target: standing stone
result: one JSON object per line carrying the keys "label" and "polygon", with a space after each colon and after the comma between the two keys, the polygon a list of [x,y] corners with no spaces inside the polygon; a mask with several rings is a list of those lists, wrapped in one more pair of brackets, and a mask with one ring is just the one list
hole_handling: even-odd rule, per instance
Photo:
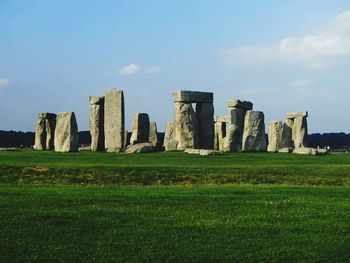
{"label": "standing stone", "polygon": [[62,112],[57,115],[56,122],[55,137],[54,139],[55,151],[60,152],[73,152],[78,151],[78,129],[74,112]]}
{"label": "standing stone", "polygon": [[90,118],[89,122],[91,139],[91,151],[104,151],[104,97],[92,96],[89,97],[90,103]]}
{"label": "standing stone", "polygon": [[166,126],[165,132],[163,145],[165,149],[165,151],[176,151],[177,149],[178,142],[175,138],[175,134],[174,123],[170,122],[168,122]]}
{"label": "standing stone", "polygon": [[124,147],[127,147],[129,143],[128,140],[128,132],[126,129],[124,132]]}
{"label": "standing stone", "polygon": [[226,135],[226,122],[217,121],[216,123],[215,121],[215,127],[214,125],[215,130],[214,137],[214,150],[223,150],[224,143],[224,139]]}
{"label": "standing stone", "polygon": [[198,127],[199,143],[199,147],[202,149],[214,149],[214,107],[212,103],[197,103],[196,106],[196,113],[198,120]]}
{"label": "standing stone", "polygon": [[286,118],[285,122],[283,125],[281,148],[294,148],[294,144],[292,138],[292,132],[294,123],[294,119],[292,119]]}
{"label": "standing stone", "polygon": [[46,150],[54,150],[54,136],[56,124],[56,119],[57,115],[52,113],[48,113],[47,112],[45,121],[46,129]]}
{"label": "standing stone", "polygon": [[45,121],[46,115],[47,114],[42,112],[38,114],[38,118],[36,126],[35,138],[35,142],[34,147],[36,150],[45,150],[46,142],[46,119]]}
{"label": "standing stone", "polygon": [[238,152],[242,151],[242,144],[244,128],[246,111],[254,109],[253,108],[253,104],[250,102],[237,99],[232,99],[228,100],[227,104],[229,108],[229,123],[237,126],[237,134],[235,139],[232,138],[228,140],[235,141],[234,146],[235,147],[230,150],[234,152]]}
{"label": "standing stone", "polygon": [[133,119],[133,129],[131,137],[130,142],[131,145],[139,143],[149,142],[149,136],[150,126],[149,117],[147,113],[135,113]]}
{"label": "standing stone", "polygon": [[238,143],[241,142],[240,136],[240,132],[238,126],[234,124],[229,123],[226,127],[226,136],[223,141],[223,148],[222,150],[226,152],[231,152],[236,151],[238,147]]}
{"label": "standing stone", "polygon": [[175,116],[174,121],[175,139],[178,141],[177,150],[184,150],[188,148],[198,148],[198,126],[197,117],[194,111],[191,103],[175,102]]}
{"label": "standing stone", "polygon": [[268,151],[271,152],[278,152],[279,149],[283,148],[282,145],[283,126],[281,121],[272,121],[269,123],[268,132],[268,143],[269,141],[268,147]]}
{"label": "standing stone", "polygon": [[265,131],[264,116],[263,112],[250,110],[246,112],[244,125],[243,142],[243,146],[242,150],[245,151],[266,151],[267,147]]}
{"label": "standing stone", "polygon": [[294,148],[306,147],[307,141],[306,142],[307,136],[307,121],[305,116],[301,117],[296,117],[294,120],[292,137],[294,144]]}
{"label": "standing stone", "polygon": [[[242,143],[244,124],[244,119],[246,111],[244,109],[234,108],[230,108],[229,111],[229,123],[237,126],[237,135],[236,140],[235,147],[231,149],[234,152],[238,152],[242,151]],[[232,140],[234,139],[229,139]]]}
{"label": "standing stone", "polygon": [[155,147],[156,146],[158,141],[157,132],[157,127],[156,122],[152,122],[150,123],[149,136],[149,141],[151,144],[151,145]]}
{"label": "standing stone", "polygon": [[124,146],[125,124],[124,99],[123,91],[114,89],[112,89],[105,94],[105,110],[104,119],[105,141],[105,147],[107,152],[120,152]]}

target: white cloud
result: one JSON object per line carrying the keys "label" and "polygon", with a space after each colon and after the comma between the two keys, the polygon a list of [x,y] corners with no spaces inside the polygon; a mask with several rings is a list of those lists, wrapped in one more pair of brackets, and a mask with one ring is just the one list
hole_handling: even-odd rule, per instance
{"label": "white cloud", "polygon": [[8,86],[12,83],[11,82],[9,79],[5,78],[0,78],[0,88]]}
{"label": "white cloud", "polygon": [[120,75],[126,76],[130,75],[143,74],[151,75],[156,74],[160,72],[160,68],[158,67],[149,67],[142,70],[142,68],[140,65],[136,64],[130,64],[126,66],[120,69],[119,69],[117,73]]}
{"label": "white cloud", "polygon": [[128,75],[134,75],[138,73],[139,73],[140,69],[140,66],[136,64],[130,64],[124,67],[119,70],[118,69],[118,74],[121,75],[127,76]]}
{"label": "white cloud", "polygon": [[287,37],[282,39],[275,45],[265,47],[253,46],[247,46],[225,50],[220,52],[222,61],[229,64],[233,64],[262,65],[275,63],[282,64],[301,66],[311,69],[320,69],[336,65],[345,61],[345,57],[350,56],[350,10],[338,15],[331,24],[326,31],[320,33],[307,35],[301,38],[295,37]]}

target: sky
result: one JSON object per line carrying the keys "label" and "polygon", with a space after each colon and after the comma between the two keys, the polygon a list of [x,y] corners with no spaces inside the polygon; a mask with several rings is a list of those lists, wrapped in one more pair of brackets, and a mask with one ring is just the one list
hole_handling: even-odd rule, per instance
{"label": "sky", "polygon": [[340,132],[350,133],[350,18],[350,0],[267,0],[263,1],[205,0],[137,0],[108,0],[100,1],[78,0],[0,0],[0,130],[34,131],[38,112],[51,112],[74,111],[77,118],[79,130],[88,130],[89,114],[89,95],[103,95],[109,88],[124,89],[127,130],[131,130],[132,117],[134,112],[147,112],[152,121],[157,121],[158,131],[163,131],[167,121],[173,121],[172,91],[179,89],[214,92],[215,116],[228,114],[227,99],[234,98],[253,101],[254,109],[265,112],[265,123],[274,120],[283,120],[286,112],[308,110],[309,133]]}

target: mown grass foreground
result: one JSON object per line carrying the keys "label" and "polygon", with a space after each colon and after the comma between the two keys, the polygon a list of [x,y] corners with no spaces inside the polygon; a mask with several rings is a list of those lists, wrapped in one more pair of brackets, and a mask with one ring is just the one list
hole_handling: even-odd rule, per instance
{"label": "mown grass foreground", "polygon": [[233,154],[206,157],[186,155],[182,153],[167,153],[132,155],[87,153],[63,154],[48,152],[24,151],[20,152],[0,152],[0,262],[209,262],[346,262],[350,256],[350,156],[345,154],[322,156],[300,156],[284,154]]}

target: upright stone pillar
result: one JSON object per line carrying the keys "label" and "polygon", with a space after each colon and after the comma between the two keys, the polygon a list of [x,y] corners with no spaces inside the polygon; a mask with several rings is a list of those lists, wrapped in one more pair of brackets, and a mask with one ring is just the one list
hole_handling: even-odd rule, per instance
{"label": "upright stone pillar", "polygon": [[89,121],[91,140],[91,151],[103,151],[105,150],[104,143],[105,138],[104,137],[104,97],[95,96],[91,96],[89,97],[90,105],[90,117]]}
{"label": "upright stone pillar", "polygon": [[114,89],[112,89],[105,94],[105,113],[104,118],[105,140],[105,147],[107,152],[120,152],[124,146],[125,124],[125,119],[124,98],[123,91]]}
{"label": "upright stone pillar", "polygon": [[269,123],[268,132],[268,151],[271,152],[276,152],[280,149],[282,148],[282,140],[283,130],[283,126],[281,121],[272,121]]}
{"label": "upright stone pillar", "polygon": [[229,101],[228,99],[229,115],[229,123],[237,126],[237,130],[235,134],[237,142],[233,142],[230,144],[234,147],[230,150],[233,152],[238,152],[242,151],[242,142],[244,129],[245,117],[247,111],[253,109],[253,104],[250,102],[237,99],[230,99]]}
{"label": "upright stone pillar", "polygon": [[226,152],[232,152],[237,149],[237,144],[240,140],[239,141],[240,135],[239,130],[237,125],[229,123],[228,123],[226,127],[226,135],[223,141],[223,146],[222,150]]}
{"label": "upright stone pillar", "polygon": [[54,139],[55,151],[60,152],[73,152],[78,151],[78,128],[74,112],[62,112],[58,114],[56,120],[55,138]]}
{"label": "upright stone pillar", "polygon": [[46,150],[54,150],[54,136],[56,125],[56,119],[57,115],[52,113],[46,113],[45,126],[46,124]]}
{"label": "upright stone pillar", "polygon": [[292,132],[294,123],[294,119],[290,119],[286,118],[284,124],[283,122],[282,140],[282,144],[281,148],[294,148],[294,144],[292,138]]}
{"label": "upright stone pillar", "polygon": [[267,147],[266,137],[265,133],[265,129],[264,116],[263,112],[250,110],[246,112],[244,125],[243,140],[243,146],[242,150],[245,151],[266,151]]}
{"label": "upright stone pillar", "polygon": [[306,116],[301,116],[294,119],[293,132],[293,136],[292,136],[294,143],[294,147],[297,148],[303,147],[307,147],[307,132],[308,134],[307,127],[307,121]]}
{"label": "upright stone pillar", "polygon": [[38,119],[36,125],[35,139],[35,143],[34,146],[35,150],[45,150],[46,146],[46,113],[40,112],[38,115]]}
{"label": "upright stone pillar", "polygon": [[133,129],[131,137],[130,142],[131,145],[139,143],[148,142],[149,140],[149,136],[150,126],[149,117],[147,113],[135,113],[133,119]]}
{"label": "upright stone pillar", "polygon": [[157,146],[158,139],[157,132],[157,127],[156,122],[150,122],[149,139],[149,141],[154,147]]}
{"label": "upright stone pillar", "polygon": [[163,145],[165,149],[165,151],[176,151],[177,149],[178,142],[175,138],[175,132],[174,123],[172,122],[168,122],[165,129],[165,132]]}
{"label": "upright stone pillar", "polygon": [[224,139],[226,136],[226,127],[228,122],[228,118],[225,116],[218,116],[214,118],[214,150],[223,150],[224,146]]}
{"label": "upright stone pillar", "polygon": [[196,113],[198,120],[198,126],[199,144],[199,148],[204,149],[214,149],[214,108],[213,103],[197,103],[196,106]]}
{"label": "upright stone pillar", "polygon": [[197,117],[194,111],[191,103],[175,102],[175,109],[174,113],[175,113],[174,121],[175,139],[178,141],[177,150],[184,150],[190,148],[194,149],[198,147],[198,128]]}

